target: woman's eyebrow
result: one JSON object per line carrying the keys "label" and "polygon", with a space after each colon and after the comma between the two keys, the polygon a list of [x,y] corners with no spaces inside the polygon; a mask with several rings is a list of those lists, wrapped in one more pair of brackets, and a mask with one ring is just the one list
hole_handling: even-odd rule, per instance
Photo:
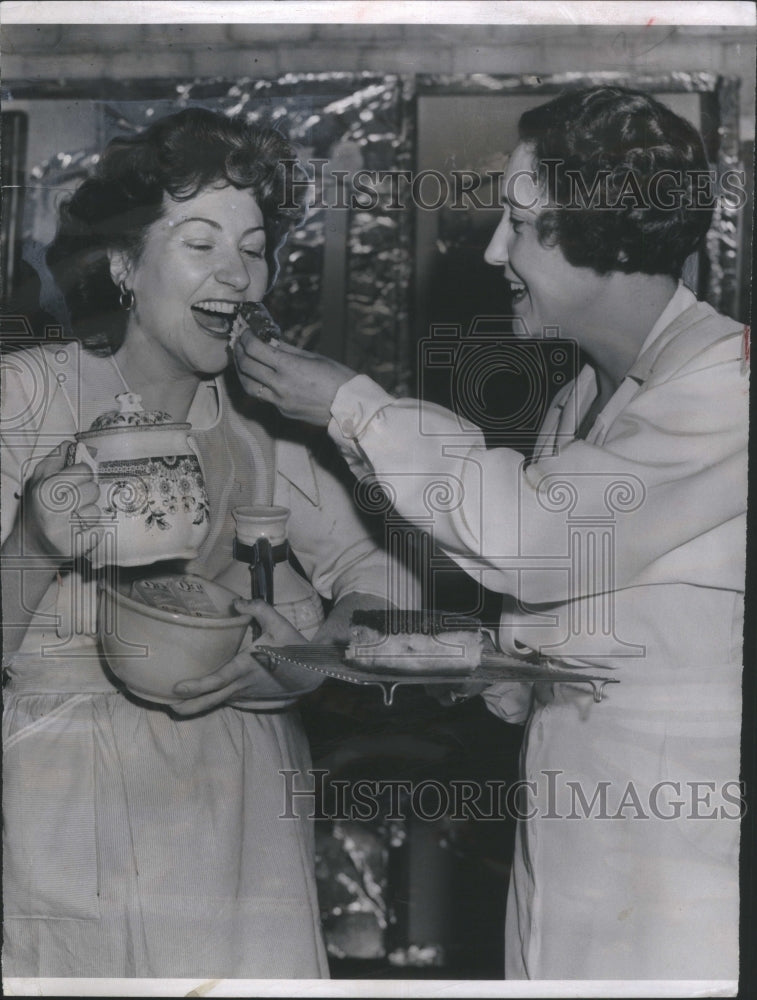
{"label": "woman's eyebrow", "polygon": [[[172,224],[177,227],[190,222],[202,222],[218,230],[222,230],[223,227],[215,220],[203,217],[188,217],[179,220]],[[242,237],[246,236],[252,233],[265,230],[263,225],[250,227],[242,233]]]}
{"label": "woman's eyebrow", "polygon": [[176,227],[192,222],[201,222],[209,225],[214,228],[219,230],[222,228],[220,224],[214,220],[202,217],[186,217],[188,218],[183,218],[174,223]]}

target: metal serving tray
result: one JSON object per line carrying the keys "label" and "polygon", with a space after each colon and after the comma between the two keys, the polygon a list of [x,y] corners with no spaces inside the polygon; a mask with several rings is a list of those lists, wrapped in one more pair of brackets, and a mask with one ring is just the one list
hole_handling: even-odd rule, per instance
{"label": "metal serving tray", "polygon": [[256,646],[254,652],[256,659],[267,660],[268,669],[275,670],[278,664],[288,664],[309,669],[341,681],[362,685],[374,685],[381,688],[385,705],[392,705],[396,688],[408,685],[431,685],[492,684],[503,681],[562,683],[585,683],[591,685],[595,702],[602,701],[605,684],[619,682],[617,678],[587,673],[580,670],[568,670],[545,658],[525,660],[499,653],[483,653],[481,665],[473,670],[435,672],[429,668],[417,673],[386,670],[382,671],[369,671],[346,662],[343,648],[331,645],[304,644],[278,647]]}

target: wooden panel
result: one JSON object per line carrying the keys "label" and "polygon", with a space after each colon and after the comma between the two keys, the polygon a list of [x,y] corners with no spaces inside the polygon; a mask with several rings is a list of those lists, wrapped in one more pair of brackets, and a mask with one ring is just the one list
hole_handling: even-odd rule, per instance
{"label": "wooden panel", "polygon": [[28,125],[27,115],[22,112],[4,111],[1,116],[2,128],[0,143],[2,188],[2,225],[0,235],[0,294],[4,303],[11,299],[19,267],[21,251],[21,237],[24,195],[24,178]]}

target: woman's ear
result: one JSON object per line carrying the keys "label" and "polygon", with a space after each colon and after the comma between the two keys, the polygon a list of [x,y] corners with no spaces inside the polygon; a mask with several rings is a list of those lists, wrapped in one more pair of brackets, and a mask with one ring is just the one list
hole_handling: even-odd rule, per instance
{"label": "woman's ear", "polygon": [[120,287],[122,284],[128,286],[128,280],[131,270],[131,263],[127,255],[122,250],[109,249],[107,253],[109,261],[110,271],[111,278],[116,286]]}

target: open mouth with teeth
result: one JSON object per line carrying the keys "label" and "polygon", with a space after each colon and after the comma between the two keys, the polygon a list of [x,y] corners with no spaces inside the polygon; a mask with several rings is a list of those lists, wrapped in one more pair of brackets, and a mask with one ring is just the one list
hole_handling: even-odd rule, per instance
{"label": "open mouth with teeth", "polygon": [[510,291],[512,304],[515,304],[524,299],[527,294],[527,289],[524,283],[511,279],[507,279]]}
{"label": "open mouth with teeth", "polygon": [[192,305],[192,311],[197,323],[204,331],[212,336],[224,339],[229,337],[240,303],[227,300],[204,300]]}

